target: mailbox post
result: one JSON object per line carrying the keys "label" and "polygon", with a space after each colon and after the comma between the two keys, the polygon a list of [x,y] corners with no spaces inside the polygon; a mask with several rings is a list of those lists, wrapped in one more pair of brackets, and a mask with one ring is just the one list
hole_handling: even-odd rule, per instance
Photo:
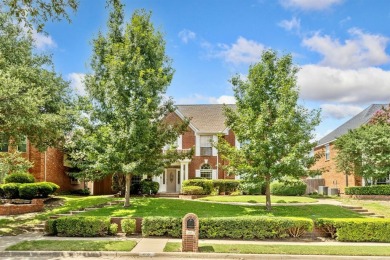
{"label": "mailbox post", "polygon": [[182,221],[182,252],[198,252],[199,227],[199,221],[198,217],[194,214],[193,213],[189,213],[184,216],[184,217]]}

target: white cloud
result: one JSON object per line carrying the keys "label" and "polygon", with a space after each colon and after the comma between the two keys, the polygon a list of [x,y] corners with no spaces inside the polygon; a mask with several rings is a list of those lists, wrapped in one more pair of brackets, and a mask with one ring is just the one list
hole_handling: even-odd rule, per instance
{"label": "white cloud", "polygon": [[318,100],[330,102],[353,103],[390,102],[390,71],[386,71],[380,68],[376,68],[372,67],[368,68],[352,69],[346,70],[315,65],[304,65],[298,73],[298,86],[300,86],[300,94],[302,98],[312,100]]}
{"label": "white cloud", "polygon": [[341,119],[354,116],[363,110],[363,108],[354,105],[328,104],[325,104],[321,105],[323,117],[329,117],[337,119]]}
{"label": "white cloud", "polygon": [[365,33],[358,29],[355,28],[348,31],[352,38],[347,40],[343,44],[337,39],[333,39],[328,35],[323,36],[318,33],[311,37],[303,40],[303,45],[316,52],[320,53],[323,57],[323,60],[319,63],[322,65],[340,68],[360,68],[385,64],[390,61],[390,56],[386,54],[386,49],[389,38],[380,35]]}
{"label": "white cloud", "polygon": [[305,10],[307,11],[310,10],[318,11],[327,9],[334,5],[336,5],[341,3],[345,0],[280,0],[280,3],[286,8],[295,8]]}
{"label": "white cloud", "polygon": [[32,32],[32,36],[34,40],[35,46],[39,49],[43,50],[49,48],[53,48],[57,47],[57,45],[50,35],[46,35],[41,33],[37,33],[35,30]]}
{"label": "white cloud", "polygon": [[253,63],[259,61],[262,51],[266,48],[262,44],[252,40],[248,40],[240,36],[235,43],[234,42],[231,46],[226,44],[221,44],[218,46],[221,50],[217,51],[216,56],[221,57],[228,63],[232,63],[237,65],[242,63],[247,64]]}
{"label": "white cloud", "polygon": [[84,82],[85,74],[81,73],[71,73],[69,74],[68,75],[68,79],[71,81],[70,85],[71,87],[74,91],[76,93],[79,95],[83,96],[86,94]]}
{"label": "white cloud", "polygon": [[213,97],[209,98],[209,102],[213,104],[235,104],[236,102],[236,100],[234,96],[223,95],[217,98],[215,98]]}
{"label": "white cloud", "polygon": [[278,25],[288,31],[295,31],[299,32],[300,28],[300,19],[298,19],[295,17],[294,17],[290,20],[282,20],[282,21],[278,23]]}
{"label": "white cloud", "polygon": [[196,33],[193,32],[189,30],[185,29],[183,30],[178,33],[178,37],[180,38],[182,42],[187,43],[191,40],[194,40],[196,37]]}

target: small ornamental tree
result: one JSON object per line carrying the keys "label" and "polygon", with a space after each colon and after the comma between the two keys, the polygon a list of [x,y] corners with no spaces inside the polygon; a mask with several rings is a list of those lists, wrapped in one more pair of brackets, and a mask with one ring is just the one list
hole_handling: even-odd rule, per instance
{"label": "small ornamental tree", "polygon": [[154,28],[150,20],[151,14],[144,11],[135,11],[129,22],[124,24],[123,6],[119,0],[108,1],[111,10],[109,18],[107,34],[99,33],[97,37],[93,42],[93,54],[91,63],[92,73],[86,76],[85,84],[92,106],[92,112],[90,118],[96,145],[91,151],[87,151],[89,159],[93,157],[96,171],[107,174],[117,173],[126,175],[125,207],[129,206],[131,181],[132,176],[153,175],[158,175],[162,173],[165,166],[180,158],[188,156],[173,150],[163,153],[163,147],[167,144],[172,143],[177,139],[178,135],[186,130],[188,122],[173,124],[169,124],[163,119],[175,109],[171,100],[164,100],[164,96],[173,76],[173,71],[170,60],[165,54],[165,44],[162,34]]}
{"label": "small ornamental tree", "polygon": [[298,89],[296,85],[296,75],[298,68],[293,65],[291,55],[278,57],[277,53],[271,50],[266,50],[262,55],[260,61],[250,67],[247,80],[235,75],[231,80],[236,100],[237,110],[225,106],[226,125],[232,129],[241,145],[241,150],[231,146],[222,137],[216,145],[222,156],[230,164],[223,166],[229,173],[241,175],[243,179],[258,183],[265,182],[266,188],[266,202],[267,210],[271,210],[270,185],[271,180],[288,176],[297,177],[308,175],[308,169],[315,161],[316,157],[310,157],[309,153],[315,145],[312,131],[319,122],[319,111],[309,111],[297,104],[298,100]]}

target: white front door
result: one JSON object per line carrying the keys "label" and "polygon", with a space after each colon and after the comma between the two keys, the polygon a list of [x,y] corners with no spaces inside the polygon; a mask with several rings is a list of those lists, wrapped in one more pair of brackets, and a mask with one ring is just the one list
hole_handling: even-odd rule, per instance
{"label": "white front door", "polygon": [[176,169],[174,168],[168,168],[166,172],[166,176],[167,192],[170,193],[175,193],[176,191]]}

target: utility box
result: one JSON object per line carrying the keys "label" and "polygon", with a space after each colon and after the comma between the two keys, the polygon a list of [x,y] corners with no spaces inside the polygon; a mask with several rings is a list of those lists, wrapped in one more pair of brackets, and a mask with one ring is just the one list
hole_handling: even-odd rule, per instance
{"label": "utility box", "polygon": [[187,213],[184,217],[182,221],[182,252],[198,252],[199,228],[199,221],[198,216],[192,213]]}
{"label": "utility box", "polygon": [[328,187],[326,186],[319,186],[318,189],[318,194],[323,195],[328,195]]}
{"label": "utility box", "polygon": [[330,188],[329,193],[328,195],[332,196],[337,195],[339,195],[339,189],[337,188]]}

